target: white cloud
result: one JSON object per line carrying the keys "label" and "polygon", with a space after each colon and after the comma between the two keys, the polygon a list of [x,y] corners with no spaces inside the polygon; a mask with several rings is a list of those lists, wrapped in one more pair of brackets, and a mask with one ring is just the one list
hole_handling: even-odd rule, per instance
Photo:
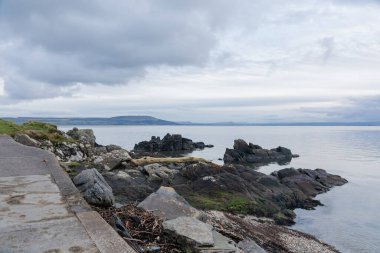
{"label": "white cloud", "polygon": [[68,116],[108,116],[134,114],[149,114],[174,120],[217,121],[311,120],[349,120],[348,114],[344,111],[360,108],[365,99],[380,96],[380,5],[378,1],[361,1],[360,5],[350,0],[266,1],[193,1],[189,2],[165,1],[122,1],[112,0],[112,4],[104,1],[65,1],[56,6],[45,0],[31,2],[3,0],[0,5],[0,74],[4,79],[0,113],[9,115]]}

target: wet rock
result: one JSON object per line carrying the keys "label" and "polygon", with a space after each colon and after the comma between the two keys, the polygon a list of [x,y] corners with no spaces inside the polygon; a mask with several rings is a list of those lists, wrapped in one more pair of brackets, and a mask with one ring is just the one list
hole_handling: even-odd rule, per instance
{"label": "wet rock", "polygon": [[107,183],[101,174],[95,169],[88,169],[83,171],[72,180],[81,193],[87,202],[94,205],[108,207],[112,206],[115,202],[114,196],[111,187]]}
{"label": "wet rock", "polygon": [[14,138],[15,141],[19,143],[27,146],[36,147],[40,147],[40,143],[36,140],[32,138],[25,134],[16,134]]}
{"label": "wet rock", "polygon": [[128,151],[122,149],[120,150],[114,150],[110,152],[102,154],[94,159],[94,161],[93,161],[95,165],[101,166],[101,170],[102,169],[109,171],[116,169],[119,165],[120,166],[122,162],[127,162],[131,160],[132,159]]}
{"label": "wet rock", "polygon": [[164,187],[162,186],[155,192],[148,196],[145,200],[141,202],[138,206],[146,210],[153,211],[155,215],[160,217],[165,220],[175,219],[182,216],[193,217],[201,220],[204,214],[193,207],[181,196],[171,187]]}
{"label": "wet rock", "polygon": [[214,246],[213,230],[212,226],[202,222],[192,217],[187,217],[183,216],[174,219],[168,220],[163,222],[163,228],[169,233],[173,236],[178,237],[178,241],[183,241],[183,245],[184,244],[194,245],[194,247],[210,246]]}
{"label": "wet rock", "polygon": [[239,139],[234,141],[233,149],[226,149],[223,160],[227,163],[258,163],[281,162],[286,162],[291,160],[293,156],[291,151],[288,149],[283,147],[279,147],[272,149],[268,150],[261,147],[257,145],[251,143],[247,144],[243,139]]}
{"label": "wet rock", "polygon": [[185,138],[178,134],[167,134],[162,140],[158,137],[152,136],[151,141],[143,141],[135,145],[134,151],[139,152],[151,152],[149,153],[156,152],[186,152],[192,151],[196,149],[203,149],[207,147],[213,147],[213,145],[207,145],[202,142],[193,142],[191,139]]}
{"label": "wet rock", "polygon": [[332,187],[344,184],[347,181],[337,176],[327,173],[323,170],[285,169],[271,175],[266,175],[250,168],[239,165],[222,166],[218,166],[214,164],[200,163],[188,165],[180,170],[172,179],[171,184],[176,191],[190,202],[195,208],[213,210],[222,210],[234,213],[249,214],[261,217],[266,217],[273,218],[279,224],[294,224],[295,213],[291,209],[300,208],[310,209],[320,204],[318,200],[313,200],[314,195],[327,191]]}
{"label": "wet rock", "polygon": [[[287,168],[273,173],[271,173],[279,178],[280,182],[290,188],[296,192],[299,191],[306,195],[306,196],[313,197],[318,194],[323,193],[327,191],[331,188],[335,186],[340,186],[348,182],[347,180],[337,175],[333,175],[328,173],[324,170],[320,169],[313,170],[307,169],[301,169]],[[314,206],[307,206],[304,208],[311,208]]]}

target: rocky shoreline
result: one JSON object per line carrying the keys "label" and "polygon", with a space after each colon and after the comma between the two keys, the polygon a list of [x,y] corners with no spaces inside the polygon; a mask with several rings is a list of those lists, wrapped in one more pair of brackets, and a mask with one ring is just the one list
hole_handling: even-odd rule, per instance
{"label": "rocky shoreline", "polygon": [[[138,153],[130,152],[115,145],[102,146],[96,143],[96,139],[92,130],[75,128],[66,133],[56,130],[63,141],[53,142],[37,135],[21,133],[14,136],[15,140],[23,144],[42,148],[50,151],[56,155],[88,203],[94,205],[99,212],[120,234],[140,252],[338,252],[332,247],[321,242],[309,235],[280,226],[293,224],[295,216],[293,209],[298,208],[312,209],[321,203],[313,198],[317,195],[348,182],[339,176],[330,174],[321,169],[303,169],[287,168],[266,175],[239,163],[256,163],[284,161],[295,156],[290,150],[282,147],[268,150],[242,140],[236,140],[233,149],[227,149],[224,157],[225,165],[221,166],[198,158],[182,157],[157,157],[157,151],[190,151],[207,146],[176,135],[167,135],[162,139],[154,137],[148,142],[141,142],[134,147],[136,151],[155,154],[148,158]],[[140,228],[138,221],[147,217],[155,224],[160,240],[139,234],[138,239],[134,239]],[[132,231],[137,231],[134,236],[125,236]],[[128,205],[132,211],[125,213]]]}

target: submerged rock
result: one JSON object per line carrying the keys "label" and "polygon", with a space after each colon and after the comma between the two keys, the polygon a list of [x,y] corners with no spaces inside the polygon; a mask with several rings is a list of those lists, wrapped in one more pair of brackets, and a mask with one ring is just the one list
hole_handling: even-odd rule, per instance
{"label": "submerged rock", "polygon": [[87,202],[94,205],[99,206],[109,207],[114,205],[115,201],[112,189],[107,183],[101,174],[95,169],[88,169],[83,171],[72,180],[76,186],[80,191]]}
{"label": "submerged rock", "polygon": [[196,149],[203,149],[207,147],[213,147],[213,145],[207,145],[202,142],[194,142],[190,139],[184,138],[178,134],[167,134],[162,140],[158,137],[152,136],[151,141],[143,141],[135,145],[134,151],[139,152],[181,152],[192,151]]}
{"label": "submerged rock", "polygon": [[281,162],[286,162],[297,156],[292,154],[291,150],[280,146],[276,148],[268,150],[261,147],[261,146],[250,143],[248,145],[243,139],[239,139],[234,141],[233,149],[226,149],[223,160],[227,163],[258,163]]}

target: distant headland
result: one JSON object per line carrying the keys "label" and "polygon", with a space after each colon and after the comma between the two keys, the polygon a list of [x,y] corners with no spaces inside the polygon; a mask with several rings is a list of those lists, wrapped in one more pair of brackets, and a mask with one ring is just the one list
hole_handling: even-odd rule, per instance
{"label": "distant headland", "polygon": [[257,123],[247,122],[214,122],[202,123],[186,121],[184,122],[164,120],[150,116],[117,116],[113,117],[39,117],[3,117],[3,119],[12,121],[18,124],[22,124],[29,121],[38,121],[58,125],[183,125],[206,126],[380,126],[380,121],[372,122],[261,122]]}

